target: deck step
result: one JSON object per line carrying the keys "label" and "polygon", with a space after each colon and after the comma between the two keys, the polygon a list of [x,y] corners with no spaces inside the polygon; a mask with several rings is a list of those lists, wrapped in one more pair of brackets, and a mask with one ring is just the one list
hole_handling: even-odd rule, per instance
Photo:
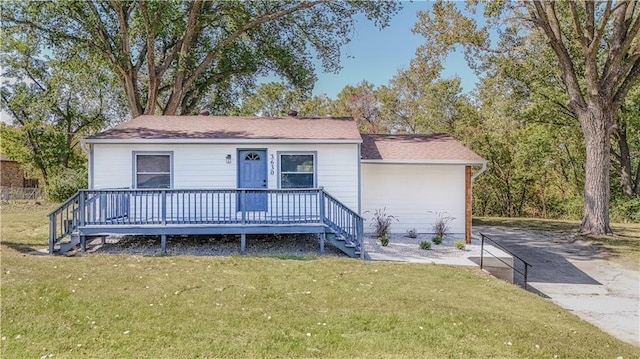
{"label": "deck step", "polygon": [[334,246],[346,254],[351,257],[359,257],[360,255],[359,251],[356,250],[356,246],[351,240],[340,234],[328,227],[326,234],[326,240]]}
{"label": "deck step", "polygon": [[53,251],[56,253],[60,253],[62,254],[67,252],[71,250],[76,247],[80,243],[80,239],[78,234],[73,232],[70,236],[70,240],[66,242],[61,242],[58,249]]}

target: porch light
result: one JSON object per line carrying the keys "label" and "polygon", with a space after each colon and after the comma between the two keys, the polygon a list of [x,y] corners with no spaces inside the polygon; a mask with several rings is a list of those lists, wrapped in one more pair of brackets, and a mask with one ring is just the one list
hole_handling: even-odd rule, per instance
{"label": "porch light", "polygon": [[231,154],[227,154],[225,160],[226,158],[226,163],[229,164],[231,164]]}

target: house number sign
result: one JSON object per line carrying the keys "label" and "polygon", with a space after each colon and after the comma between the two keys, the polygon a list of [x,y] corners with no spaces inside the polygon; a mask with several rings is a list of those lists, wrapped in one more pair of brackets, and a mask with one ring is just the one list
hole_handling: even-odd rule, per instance
{"label": "house number sign", "polygon": [[270,175],[272,175],[272,177],[275,173],[275,158],[274,154],[270,154]]}

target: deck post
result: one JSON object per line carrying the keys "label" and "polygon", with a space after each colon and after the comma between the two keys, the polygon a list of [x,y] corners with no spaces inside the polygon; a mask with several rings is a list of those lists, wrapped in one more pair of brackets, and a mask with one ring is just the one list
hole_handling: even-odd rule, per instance
{"label": "deck post", "polygon": [[56,231],[56,224],[55,217],[56,217],[55,213],[49,216],[49,254],[53,254],[54,248],[54,243]]}
{"label": "deck post", "polygon": [[246,248],[246,233],[241,233],[241,249],[240,253],[243,254],[245,254]]}
{"label": "deck post", "polygon": [[79,192],[79,197],[78,204],[79,208],[78,209],[79,211],[78,222],[79,220],[78,227],[86,225],[85,224],[85,194],[82,189]]}
{"label": "deck post", "polygon": [[325,246],[326,232],[322,232],[321,234],[320,232],[320,253],[323,254],[325,253]]}
{"label": "deck post", "polygon": [[325,213],[325,200],[323,187],[318,188],[319,200],[319,217],[321,224],[324,224],[326,216]]}
{"label": "deck post", "polygon": [[161,237],[161,251],[164,255],[166,252],[166,234],[162,234]]}
{"label": "deck post", "polygon": [[80,235],[80,240],[81,250],[82,252],[86,252],[86,236],[82,235]]}
{"label": "deck post", "polygon": [[167,198],[167,194],[166,190],[163,189],[161,198],[162,202],[161,207],[162,205],[162,225],[166,225],[167,221],[167,201],[166,203]]}
{"label": "deck post", "polygon": [[246,222],[246,190],[242,189],[240,194],[241,202],[241,223],[243,226]]}

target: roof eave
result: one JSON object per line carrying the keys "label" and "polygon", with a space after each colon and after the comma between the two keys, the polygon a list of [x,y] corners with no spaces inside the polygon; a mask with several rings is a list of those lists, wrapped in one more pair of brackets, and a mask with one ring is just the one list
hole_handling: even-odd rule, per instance
{"label": "roof eave", "polygon": [[417,164],[415,165],[423,164],[446,165],[461,165],[478,166],[482,166],[486,165],[486,160],[462,160],[464,159],[456,160],[438,160],[434,159],[430,160],[409,160],[387,159],[362,159],[360,163],[379,164]]}
{"label": "roof eave", "polygon": [[318,144],[358,144],[362,143],[362,139],[281,139],[267,138],[243,139],[227,138],[223,139],[201,138],[181,138],[159,139],[144,139],[140,138],[124,139],[111,138],[107,139],[103,138],[86,138],[81,142],[92,144],[254,144],[273,143],[296,144],[307,144],[311,143]]}

